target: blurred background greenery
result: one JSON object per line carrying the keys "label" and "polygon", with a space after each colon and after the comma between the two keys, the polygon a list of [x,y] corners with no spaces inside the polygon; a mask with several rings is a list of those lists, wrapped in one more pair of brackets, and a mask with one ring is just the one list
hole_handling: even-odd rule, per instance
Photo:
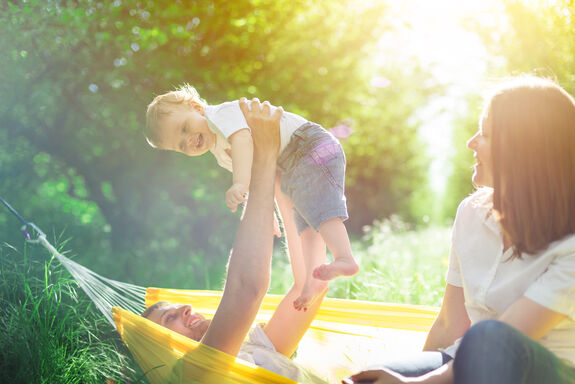
{"label": "blurred background greenery", "polygon": [[[357,248],[384,259],[389,257],[384,278],[389,280],[403,259],[394,255],[393,245],[372,247],[370,241],[388,231],[373,232],[391,217],[415,231],[442,230],[450,224],[459,200],[472,191],[470,177],[473,158],[465,143],[477,126],[484,86],[502,76],[533,71],[556,77],[570,92],[575,91],[575,5],[569,1],[483,1],[365,0],[317,1],[307,0],[163,1],[141,0],[19,0],[0,3],[0,195],[53,238],[65,238],[75,260],[107,277],[137,284],[189,288],[221,288],[227,257],[239,218],[224,206],[224,193],[232,178],[209,155],[196,159],[148,148],[142,133],[146,106],[154,96],[188,81],[212,104],[245,96],[265,99],[329,128],[345,123],[355,131],[343,144],[347,155],[347,193],[351,218],[347,224]],[[5,210],[0,208],[0,242],[20,245],[19,223]],[[405,235],[402,240],[425,250],[425,245]],[[432,291],[424,301],[437,305],[438,295]],[[353,280],[337,289],[353,290]],[[403,292],[396,300],[408,300],[410,292]],[[420,256],[413,263],[424,263]]]}

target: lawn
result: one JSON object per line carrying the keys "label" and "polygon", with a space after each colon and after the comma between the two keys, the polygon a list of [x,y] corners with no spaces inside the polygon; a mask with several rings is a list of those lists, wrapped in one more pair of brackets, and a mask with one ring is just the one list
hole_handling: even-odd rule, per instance
{"label": "lawn", "polygon": [[[341,278],[331,282],[329,296],[339,298],[377,301],[395,303],[421,304],[437,306],[441,304],[449,253],[450,228],[446,226],[431,226],[419,229],[412,229],[406,224],[396,219],[376,223],[366,229],[363,237],[352,242],[354,255],[360,264],[360,272],[352,278]],[[278,246],[273,258],[272,278],[270,292],[279,294],[286,292],[292,282],[291,272],[285,250]]]}

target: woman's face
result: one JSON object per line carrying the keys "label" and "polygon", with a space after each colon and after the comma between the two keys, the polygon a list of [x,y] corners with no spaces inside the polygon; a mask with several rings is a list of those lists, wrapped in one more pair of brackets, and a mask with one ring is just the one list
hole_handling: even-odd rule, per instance
{"label": "woman's face", "polygon": [[480,122],[478,132],[468,140],[467,147],[473,151],[476,161],[472,178],[473,183],[477,186],[493,187],[493,167],[491,151],[491,144],[492,126],[491,119],[487,113]]}

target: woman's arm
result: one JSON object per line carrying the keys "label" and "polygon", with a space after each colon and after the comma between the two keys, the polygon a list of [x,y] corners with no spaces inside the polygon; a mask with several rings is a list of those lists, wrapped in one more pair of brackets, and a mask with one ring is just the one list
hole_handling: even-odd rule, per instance
{"label": "woman's arm", "polygon": [[[430,331],[423,349],[426,350],[436,350],[440,348],[445,348],[451,345],[466,332],[470,325],[470,321],[465,308],[463,289],[447,283],[442,304],[439,314]],[[352,383],[357,383],[366,382],[379,384],[390,383],[414,383],[447,384],[453,382],[453,376],[452,365],[451,362],[423,376],[417,377],[405,377],[389,370],[383,369],[364,371],[350,377]]]}
{"label": "woman's arm", "polygon": [[470,325],[470,321],[465,308],[463,288],[447,284],[446,287],[442,304],[439,314],[430,331],[423,349],[426,350],[436,350],[440,348],[445,348],[451,345],[466,332]]}
{"label": "woman's arm", "polygon": [[565,319],[566,315],[553,311],[537,303],[526,297],[522,297],[517,300],[497,319],[506,323],[521,331],[534,340],[538,340]]}
{"label": "woman's arm", "polygon": [[[551,310],[525,297],[523,297],[514,302],[498,319],[516,328],[535,340],[539,339],[566,318],[566,316]],[[463,323],[457,322],[453,323],[453,317],[457,312],[458,304],[462,298],[462,289],[448,285],[440,314],[429,335],[424,349],[434,349],[445,346],[462,328],[457,332],[445,332],[445,327],[451,324],[455,327],[464,327]],[[451,362],[423,376],[412,378],[408,378],[387,370],[381,370],[365,371],[351,377],[354,383],[360,383],[362,379],[376,384],[389,383],[452,383],[453,377],[452,365]],[[469,320],[465,314],[468,324]]]}

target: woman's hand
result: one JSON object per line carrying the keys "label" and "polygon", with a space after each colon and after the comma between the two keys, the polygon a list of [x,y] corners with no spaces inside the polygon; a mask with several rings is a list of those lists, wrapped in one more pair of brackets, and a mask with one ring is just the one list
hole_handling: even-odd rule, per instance
{"label": "woman's hand", "polygon": [[363,371],[342,380],[342,384],[363,384],[361,383],[370,384],[386,384],[409,383],[417,382],[411,378],[408,378],[401,375],[390,370],[382,368],[383,369],[369,370]]}

